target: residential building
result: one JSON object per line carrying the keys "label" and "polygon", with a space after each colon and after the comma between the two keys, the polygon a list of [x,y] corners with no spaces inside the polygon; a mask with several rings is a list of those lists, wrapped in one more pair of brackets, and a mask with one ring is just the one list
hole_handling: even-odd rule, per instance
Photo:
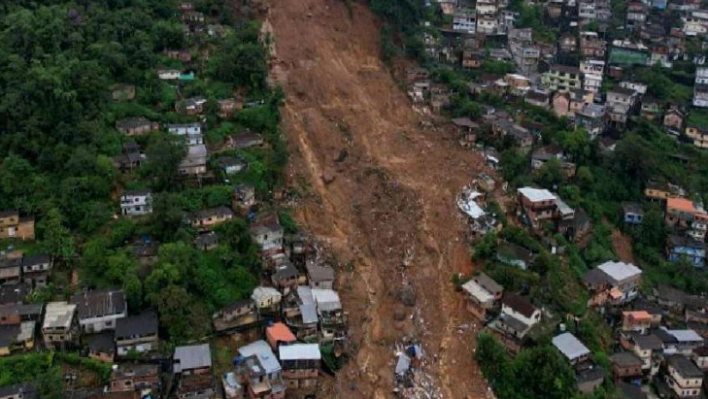
{"label": "residential building", "polygon": [[221,206],[220,207],[205,209],[194,212],[190,217],[190,223],[192,227],[199,228],[209,228],[226,222],[233,219],[233,211],[227,207]]}
{"label": "residential building", "polygon": [[688,37],[695,36],[704,35],[708,33],[708,12],[704,10],[697,10],[685,13],[681,18],[683,24],[682,29],[683,33]]}
{"label": "residential building", "polygon": [[529,90],[524,98],[525,102],[532,105],[547,109],[549,107],[550,93],[546,91],[537,90],[533,89],[534,90]]}
{"label": "residential building", "polygon": [[542,79],[542,84],[548,89],[554,91],[571,91],[581,89],[581,75],[580,71],[577,67],[573,67],[561,65],[552,65],[549,71],[543,74]]}
{"label": "residential building", "polygon": [[485,322],[488,318],[487,311],[495,308],[498,304],[502,296],[503,288],[497,283],[484,273],[480,273],[462,285],[462,290],[466,293],[467,299],[467,309],[481,321]]}
{"label": "residential building", "polygon": [[602,105],[596,104],[586,104],[580,111],[575,113],[575,126],[584,128],[588,133],[592,139],[595,139],[603,133],[606,127],[605,114],[605,109]]}
{"label": "residential building", "polygon": [[648,64],[650,55],[649,48],[641,42],[633,42],[629,40],[614,40],[610,49],[609,60],[609,64],[622,67],[643,66]]}
{"label": "residential building", "polygon": [[258,321],[258,315],[256,303],[253,299],[246,299],[244,300],[237,301],[223,308],[212,316],[213,325],[215,330],[219,332],[237,328],[250,326]]}
{"label": "residential building", "polygon": [[703,373],[689,358],[675,354],[667,359],[667,371],[665,378],[667,384],[679,398],[691,398],[698,397],[701,391],[704,377]]}
{"label": "residential building", "polygon": [[515,294],[506,292],[503,296],[502,301],[502,308],[501,312],[508,317],[511,317],[521,322],[530,328],[540,322],[541,318],[541,312],[524,298]]}
{"label": "residential building", "polygon": [[228,136],[226,146],[227,144],[227,148],[236,149],[243,149],[262,146],[265,142],[263,136],[257,133],[246,130],[237,135]]}
{"label": "residential building", "polygon": [[619,352],[610,356],[610,362],[612,365],[612,372],[616,379],[633,378],[640,378],[643,374],[642,367],[643,363],[641,359],[631,352]]}
{"label": "residential building", "polygon": [[648,6],[643,3],[639,1],[632,1],[627,5],[626,26],[629,29],[637,29],[643,26],[647,19],[649,11]]}
{"label": "residential building", "polygon": [[141,354],[157,350],[159,343],[157,314],[151,310],[147,310],[138,315],[121,318],[116,321],[115,338],[115,343],[117,350],[117,356],[122,357],[134,353]]}
{"label": "residential building", "polygon": [[254,240],[261,248],[263,252],[281,251],[283,247],[283,241],[284,231],[279,222],[277,214],[273,212],[264,212],[256,216],[251,223],[249,229],[251,236]]}
{"label": "residential building", "polygon": [[284,399],[287,387],[283,378],[283,371],[281,366],[271,348],[265,341],[260,340],[241,347],[238,351],[240,358],[236,366],[236,374],[240,376],[241,385],[245,387],[248,398],[257,399],[257,398],[278,399]]}
{"label": "residential building", "polygon": [[223,156],[218,159],[219,165],[224,174],[228,175],[232,175],[240,172],[246,169],[248,165],[247,162],[237,157]]}
{"label": "residential building", "polygon": [[175,111],[181,114],[185,115],[189,115],[193,116],[200,115],[204,112],[204,107],[207,103],[207,99],[201,96],[197,96],[176,102],[175,107]]}
{"label": "residential building", "polygon": [[635,311],[626,311],[622,312],[622,325],[621,327],[622,331],[637,331],[643,333],[650,329],[652,326],[652,316],[646,311],[640,310]]}
{"label": "residential building", "polygon": [[143,216],[152,213],[152,194],[150,190],[127,190],[121,196],[120,201],[121,213],[125,216]]}
{"label": "residential building", "polygon": [[266,310],[270,310],[274,311],[278,308],[280,304],[282,299],[282,295],[277,289],[270,287],[264,287],[256,287],[253,292],[251,298],[255,303],[257,308],[262,311]]}
{"label": "residential building", "polygon": [[266,338],[273,351],[277,351],[280,346],[287,346],[297,342],[297,338],[288,327],[288,326],[281,322],[276,322],[266,328]]}
{"label": "residential building", "polygon": [[76,305],[79,325],[84,333],[97,333],[107,330],[114,330],[117,320],[127,316],[127,305],[123,291],[112,289],[107,290],[98,290],[79,293],[75,294],[72,298],[71,303]]}
{"label": "residential building", "polygon": [[8,385],[4,387],[0,388],[0,399],[35,399],[39,398],[39,394],[35,386],[31,384],[27,383],[22,383],[20,384]]}
{"label": "residential building", "polygon": [[663,125],[666,130],[671,134],[675,136],[679,136],[683,130],[683,124],[685,116],[683,112],[679,109],[675,107],[670,107],[670,109],[665,113],[663,121]]}
{"label": "residential building", "polygon": [[215,395],[216,389],[215,383],[211,374],[212,364],[210,349],[208,344],[202,344],[198,345],[176,347],[173,358],[173,370],[175,374],[179,374],[179,378],[176,390],[176,395],[178,399],[205,398],[211,398]]}
{"label": "residential building", "polygon": [[22,257],[22,279],[25,284],[33,288],[44,287],[47,285],[50,273],[53,265],[52,259],[49,255],[40,254],[36,255],[30,255]]}
{"label": "residential building", "polygon": [[68,348],[73,346],[78,337],[78,324],[76,315],[77,305],[64,302],[49,302],[46,306],[42,328],[42,332],[45,347],[51,350],[62,349]]}
{"label": "residential building", "polygon": [[541,223],[547,221],[551,221],[558,217],[558,197],[554,194],[547,190],[528,187],[524,187],[517,190],[519,195],[519,202],[529,222],[533,228],[539,228]]}
{"label": "residential building", "polygon": [[533,326],[537,324],[540,320],[540,311],[522,297],[509,293],[504,293],[502,300],[502,306],[500,316],[489,324],[489,329],[506,347],[509,352],[514,353],[518,353],[522,346],[526,336]]}
{"label": "residential building", "polygon": [[311,288],[315,288],[332,289],[334,284],[335,276],[334,268],[311,261],[306,261],[306,270],[308,278],[308,283]]}
{"label": "residential building", "polygon": [[35,339],[36,321],[23,321],[15,324],[6,324],[0,325],[0,356],[6,356],[16,351],[21,351],[32,350],[35,346]]}
{"label": "residential building", "polygon": [[552,340],[552,344],[568,361],[572,366],[583,362],[589,359],[590,355],[590,350],[579,340],[572,334],[568,332],[555,336]]}
{"label": "residential building", "polygon": [[96,334],[88,335],[83,338],[84,342],[88,349],[88,357],[104,363],[113,363],[115,358],[115,347],[113,334],[110,330]]}
{"label": "residential building", "polygon": [[209,230],[203,230],[198,233],[194,240],[194,246],[203,251],[210,251],[214,249],[218,246],[219,240],[218,234],[213,231]]}
{"label": "residential building", "polygon": [[620,336],[620,343],[623,348],[635,354],[642,362],[642,370],[654,373],[658,367],[658,362],[655,358],[655,355],[659,355],[663,347],[662,341],[654,334],[643,335],[637,332],[623,332]]}
{"label": "residential building", "polygon": [[226,99],[222,99],[217,101],[217,105],[219,109],[218,115],[222,118],[227,118],[233,115],[237,111],[243,108],[243,103],[234,98],[228,98]]}
{"label": "residential building", "polygon": [[22,258],[7,258],[5,259],[0,259],[0,284],[15,284],[21,282],[22,272]]}
{"label": "residential building", "polygon": [[206,174],[207,170],[206,164],[207,162],[207,149],[205,145],[201,144],[201,145],[188,146],[188,150],[186,156],[179,164],[178,171],[181,175],[194,176]]}
{"label": "residential building", "polygon": [[252,206],[256,204],[255,192],[255,188],[253,185],[245,184],[238,184],[233,187],[232,209],[237,210],[249,210]]}
{"label": "residential building", "polygon": [[159,397],[161,389],[160,374],[160,366],[156,364],[122,364],[113,368],[111,374],[108,389],[109,392],[130,392],[135,391]]}
{"label": "residential building", "polygon": [[456,31],[464,32],[469,33],[474,33],[476,30],[476,18],[477,12],[473,9],[458,9],[453,13],[452,29]]}
{"label": "residential building", "polygon": [[580,51],[582,56],[586,58],[602,60],[605,56],[606,48],[606,42],[600,38],[597,32],[588,31],[584,31],[580,33]]}
{"label": "residential building", "polygon": [[697,332],[691,329],[668,329],[665,327],[660,327],[660,328],[652,331],[662,342],[663,351],[664,355],[670,355],[679,354],[685,356],[690,356],[694,350],[703,346],[705,341]]}
{"label": "residential building", "polygon": [[496,259],[502,263],[511,266],[517,267],[523,270],[527,270],[530,265],[532,264],[535,259],[535,254],[531,251],[525,248],[515,244],[506,242],[500,244],[497,248],[496,255]]}
{"label": "residential building", "polygon": [[684,198],[668,198],[666,201],[666,213],[665,220],[668,225],[687,230],[687,234],[691,237],[700,241],[704,241],[706,236],[706,231],[708,228],[708,215],[701,204]]}
{"label": "residential building", "polygon": [[127,136],[143,135],[160,129],[159,123],[151,121],[144,117],[137,117],[133,118],[127,118],[116,121],[116,129]]}
{"label": "residential building", "polygon": [[708,148],[708,129],[696,125],[689,122],[685,130],[685,135],[693,144],[695,146],[702,149]]}
{"label": "residential building", "polygon": [[168,124],[167,129],[169,133],[180,136],[193,135],[203,135],[203,128],[201,123],[190,123],[188,124]]}
{"label": "residential building", "polygon": [[624,223],[632,225],[636,225],[641,224],[643,219],[644,213],[643,209],[641,205],[637,203],[623,203],[623,217]]}
{"label": "residential building", "polygon": [[11,238],[18,238],[24,240],[34,240],[35,236],[35,223],[34,218],[21,218],[18,210],[10,210],[6,211],[0,211],[0,239]]}
{"label": "residential building", "polygon": [[706,253],[706,244],[691,237],[687,236],[670,235],[667,241],[667,254],[669,262],[677,262],[684,259],[694,266],[700,268],[705,267]]}
{"label": "residential building", "polygon": [[638,289],[641,282],[641,270],[634,265],[621,262],[608,261],[602,264],[586,273],[582,280],[583,283],[590,292],[592,296],[589,301],[589,305],[594,306],[600,306],[609,303],[613,305],[619,305],[630,301],[636,298],[638,294]]}
{"label": "residential building", "polygon": [[321,365],[321,354],[318,344],[304,344],[299,343],[291,345],[281,346],[278,351],[281,363],[283,378],[289,390],[308,391],[314,391],[317,387],[319,372]]}

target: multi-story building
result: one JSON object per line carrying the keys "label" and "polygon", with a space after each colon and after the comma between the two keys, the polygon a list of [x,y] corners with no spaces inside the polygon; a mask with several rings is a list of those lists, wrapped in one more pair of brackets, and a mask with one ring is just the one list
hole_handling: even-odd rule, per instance
{"label": "multi-story building", "polygon": [[675,354],[667,359],[667,372],[665,376],[667,385],[672,389],[677,397],[682,398],[695,398],[700,396],[704,377],[702,372],[689,358]]}
{"label": "multi-story building", "polygon": [[597,32],[588,31],[584,31],[580,33],[580,51],[582,56],[587,58],[598,59],[603,59],[605,55],[606,49],[606,42],[600,38]]}
{"label": "multi-story building", "polygon": [[606,126],[605,113],[605,109],[602,105],[596,104],[587,104],[579,111],[575,112],[575,127],[583,127],[588,133],[593,140],[604,132]]}
{"label": "multi-story building", "polygon": [[152,213],[152,193],[148,190],[130,190],[124,192],[120,199],[121,214],[125,216],[140,216]]}
{"label": "multi-story building", "polygon": [[127,316],[127,306],[124,293],[120,290],[108,289],[110,290],[100,290],[78,293],[72,298],[71,302],[76,305],[77,309],[79,323],[83,331],[87,333],[97,333],[107,330],[114,330],[118,319],[123,318]]}
{"label": "multi-story building", "polygon": [[283,378],[289,390],[295,390],[300,393],[312,392],[316,390],[318,381],[321,359],[320,347],[316,344],[299,344],[280,346],[279,351],[279,358],[281,362]]}
{"label": "multi-story building", "polygon": [[503,292],[503,288],[484,273],[481,273],[462,285],[462,290],[466,293],[467,299],[467,309],[476,317],[481,321],[487,321],[488,311],[492,309],[498,304]]}
{"label": "multi-story building", "polygon": [[472,9],[457,9],[453,15],[453,25],[452,23],[453,30],[458,31],[469,33],[474,33],[476,29],[476,19],[477,13]]}
{"label": "multi-story building", "polygon": [[686,137],[692,141],[693,145],[699,148],[708,148],[708,129],[698,126],[689,122],[685,130]]}
{"label": "multi-story building", "polygon": [[542,83],[548,90],[566,92],[577,90],[581,88],[581,74],[579,69],[575,67],[560,65],[553,65],[548,72],[544,73],[542,77]]}
{"label": "multi-story building", "polygon": [[77,305],[65,302],[51,302],[46,305],[44,318],[42,328],[42,333],[44,340],[44,346],[52,350],[68,348],[75,344],[78,334],[78,324],[76,316]]}

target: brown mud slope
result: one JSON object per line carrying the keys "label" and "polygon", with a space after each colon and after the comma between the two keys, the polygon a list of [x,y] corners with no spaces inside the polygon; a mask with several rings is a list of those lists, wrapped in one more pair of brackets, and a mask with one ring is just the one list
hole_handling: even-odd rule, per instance
{"label": "brown mud slope", "polygon": [[392,396],[395,344],[407,337],[422,341],[426,354],[423,370],[430,374],[441,398],[489,398],[489,390],[473,359],[474,337],[478,327],[464,311],[463,295],[456,293],[450,281],[453,272],[470,272],[473,268],[464,239],[464,223],[454,204],[455,194],[485,167],[479,155],[460,149],[451,136],[436,129],[420,127],[425,118],[416,112],[379,59],[379,26],[367,7],[356,3],[348,5],[344,0],[272,0],[266,25],[274,34],[275,44],[272,78],[283,86],[287,95],[282,120],[292,153],[290,182],[305,195],[295,215],[305,228],[331,245],[343,264],[349,265],[339,271],[341,296],[350,316],[353,358],[344,369],[325,383],[323,398],[384,398]]}

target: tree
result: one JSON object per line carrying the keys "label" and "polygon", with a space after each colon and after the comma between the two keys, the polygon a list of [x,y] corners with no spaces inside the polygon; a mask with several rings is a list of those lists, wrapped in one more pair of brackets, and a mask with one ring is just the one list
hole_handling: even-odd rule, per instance
{"label": "tree", "polygon": [[181,226],[183,222],[184,214],[179,196],[176,194],[166,192],[156,195],[153,205],[153,211],[150,217],[150,224],[153,234],[164,241],[175,237],[177,231]]}
{"label": "tree", "polygon": [[517,398],[567,399],[573,397],[576,390],[575,375],[569,364],[555,348],[548,346],[543,346],[521,351],[513,363],[512,378],[508,381],[516,387]]}
{"label": "tree", "polygon": [[45,251],[54,257],[63,261],[67,261],[75,255],[75,247],[74,240],[69,230],[63,224],[63,217],[57,209],[53,208],[46,214],[37,227],[42,233],[42,240],[41,244]]}
{"label": "tree", "polygon": [[158,135],[149,143],[146,149],[147,162],[146,162],[145,173],[152,178],[154,188],[159,191],[168,190],[174,190],[179,184],[178,166],[186,154],[186,148],[179,142],[168,136]]}
{"label": "tree", "polygon": [[165,327],[169,337],[173,343],[178,343],[205,337],[210,332],[211,320],[204,305],[184,288],[176,285],[169,285],[161,289],[160,294],[153,297],[153,304],[157,309],[159,314],[160,324]]}

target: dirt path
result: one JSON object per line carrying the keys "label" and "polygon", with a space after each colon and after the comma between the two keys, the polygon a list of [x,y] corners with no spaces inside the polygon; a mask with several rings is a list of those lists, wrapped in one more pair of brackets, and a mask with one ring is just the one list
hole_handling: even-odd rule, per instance
{"label": "dirt path", "polygon": [[452,137],[435,130],[420,128],[422,117],[412,109],[406,97],[379,60],[379,27],[370,12],[357,2],[348,6],[344,0],[271,0],[268,21],[274,35],[276,57],[272,73],[273,79],[284,86],[287,98],[282,117],[292,154],[290,181],[306,198],[295,214],[305,228],[332,245],[345,267],[339,273],[341,294],[350,318],[354,359],[324,387],[323,397],[360,398],[389,398],[393,385],[394,345],[407,337],[421,340],[427,355],[423,369],[432,375],[442,398],[485,398],[491,395],[473,360],[474,339],[477,328],[464,311],[463,296],[455,292],[450,280],[454,272],[470,272],[473,268],[464,238],[464,224],[454,205],[454,196],[485,166],[480,156],[457,147]]}
{"label": "dirt path", "polygon": [[612,239],[615,252],[617,256],[620,261],[635,264],[633,253],[631,238],[623,233],[617,228],[613,228],[612,233]]}

